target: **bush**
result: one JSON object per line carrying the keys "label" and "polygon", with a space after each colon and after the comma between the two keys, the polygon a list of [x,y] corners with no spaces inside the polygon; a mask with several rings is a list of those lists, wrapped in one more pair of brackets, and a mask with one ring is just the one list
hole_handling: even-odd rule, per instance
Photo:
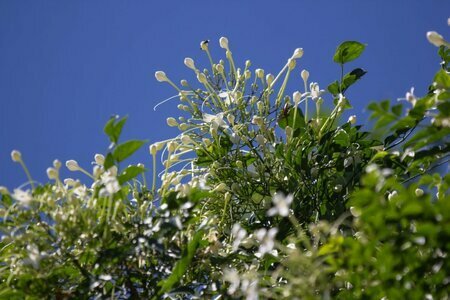
{"label": "bush", "polygon": [[[338,46],[333,59],[341,68],[340,79],[328,85],[327,92],[309,80],[309,71],[302,70],[303,91],[295,91],[290,97],[286,92],[287,83],[304,50],[297,48],[276,77],[259,68],[252,72],[250,60],[241,68],[236,68],[227,38],[220,38],[220,46],[226,50],[226,59],[214,64],[207,40],[200,44],[211,63],[210,70],[199,70],[191,58],[185,58],[185,65],[193,71],[202,88],[196,88],[183,79],[179,88],[161,71],[155,72],[156,80],[170,84],[178,91],[183,117],[167,119],[168,126],[179,127],[181,134],[172,139],[150,145],[149,152],[153,159],[153,180],[149,186],[145,179],[146,167],[141,164],[122,167],[122,163],[146,142],[137,140],[119,141],[126,118],[111,118],[103,129],[112,144],[108,153],[96,155],[92,172],[84,169],[74,160],[66,162],[66,168],[89,175],[93,183],[59,177],[60,161],[46,171],[51,183],[35,187],[19,151],[13,151],[12,159],[22,165],[30,180],[29,190],[1,188],[0,216],[1,250],[0,296],[4,298],[136,298],[245,298],[249,299],[382,298],[448,298],[450,262],[448,258],[450,231],[449,175],[441,167],[449,163],[450,105],[449,44],[442,39],[438,50],[443,62],[426,95],[420,98],[409,92],[403,101],[392,105],[387,101],[368,105],[375,123],[373,133],[364,131],[354,115],[344,122],[341,114],[352,105],[345,92],[367,73],[359,67],[345,74],[344,67],[363,53],[365,44],[349,40]],[[156,185],[156,159],[160,151],[164,167],[160,187]],[[331,95],[334,105],[330,110],[324,107],[326,95]],[[379,130],[386,132],[381,138],[374,133]],[[428,37],[435,44],[435,34]]]}

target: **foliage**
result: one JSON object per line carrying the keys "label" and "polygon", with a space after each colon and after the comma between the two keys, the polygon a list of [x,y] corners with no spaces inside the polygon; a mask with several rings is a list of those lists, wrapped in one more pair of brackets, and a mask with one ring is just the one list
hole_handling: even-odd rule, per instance
{"label": "foliage", "polygon": [[[92,171],[85,170],[73,159],[65,164],[68,169],[88,176],[91,182],[59,178],[60,161],[46,171],[51,183],[35,187],[20,153],[14,150],[11,158],[22,165],[30,180],[30,190],[1,188],[0,221],[0,297],[14,299],[130,298],[137,299],[180,298],[313,299],[384,298],[447,299],[449,290],[450,176],[446,174],[449,155],[450,120],[449,115],[450,99],[449,50],[444,43],[438,52],[443,61],[426,95],[420,98],[411,90],[401,102],[392,105],[388,100],[370,104],[375,130],[386,132],[381,141],[356,122],[356,115],[343,122],[343,112],[352,107],[345,91],[364,76],[365,70],[357,68],[346,74],[343,68],[364,53],[365,45],[352,40],[339,45],[333,58],[340,68],[340,78],[328,86],[328,94],[314,82],[309,82],[309,71],[302,70],[303,91],[295,91],[291,96],[286,93],[287,83],[304,51],[297,48],[276,77],[259,68],[252,72],[249,60],[242,69],[236,67],[227,38],[220,38],[220,46],[225,49],[226,59],[214,64],[207,40],[200,44],[212,64],[210,70],[199,70],[191,58],[185,58],[185,65],[192,70],[202,87],[198,89],[183,79],[179,88],[161,70],[155,73],[157,81],[170,83],[177,91],[183,116],[167,119],[168,126],[177,126],[182,132],[175,138],[150,145],[149,152],[153,159],[153,179],[150,186],[146,180],[147,169],[141,164],[122,167],[122,163],[147,142],[138,140],[119,142],[127,118],[112,117],[103,128],[111,143],[108,153],[96,155]],[[156,158],[160,151],[164,168],[157,186]],[[329,113],[323,113],[326,96],[331,96],[333,105]]]}

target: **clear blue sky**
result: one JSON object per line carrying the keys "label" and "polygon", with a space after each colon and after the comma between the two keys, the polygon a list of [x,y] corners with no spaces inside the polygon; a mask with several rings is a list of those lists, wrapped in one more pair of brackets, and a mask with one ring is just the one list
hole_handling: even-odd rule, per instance
{"label": "clear blue sky", "polygon": [[[168,116],[177,116],[176,101],[164,105],[155,113],[152,108],[157,102],[174,94],[172,88],[154,81],[154,71],[163,70],[174,80],[193,79],[192,72],[183,65],[184,57],[189,56],[198,61],[205,61],[199,47],[200,40],[210,39],[213,55],[217,58],[223,55],[217,40],[222,36],[227,36],[237,61],[241,64],[247,59],[251,59],[254,67],[262,67],[268,72],[276,73],[296,47],[303,47],[306,55],[297,63],[310,71],[312,80],[320,82],[323,87],[338,78],[339,70],[331,59],[337,45],[344,40],[357,40],[368,44],[366,51],[351,67],[362,67],[369,72],[362,81],[347,94],[359,115],[370,101],[401,98],[414,85],[417,94],[423,94],[439,63],[435,47],[426,42],[425,33],[434,29],[449,38],[450,34],[447,19],[450,15],[450,0],[417,0],[265,1],[145,1],[105,0],[65,1],[1,0],[0,8],[0,184],[11,188],[25,182],[26,178],[19,166],[10,161],[11,149],[20,150],[35,179],[41,182],[47,181],[45,171],[55,158],[62,160],[77,159],[82,166],[89,167],[95,153],[105,153],[108,143],[102,132],[103,126],[111,114],[128,115],[130,119],[124,130],[124,138],[147,139],[151,142],[170,137],[177,132],[166,127],[165,120]],[[151,166],[147,147],[134,158]],[[359,123],[366,122],[361,116]]]}

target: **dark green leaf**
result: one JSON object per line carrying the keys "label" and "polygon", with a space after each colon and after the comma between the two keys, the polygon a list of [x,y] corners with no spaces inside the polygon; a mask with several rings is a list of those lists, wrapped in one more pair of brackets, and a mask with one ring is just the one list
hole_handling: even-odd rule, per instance
{"label": "dark green leaf", "polygon": [[122,184],[134,178],[145,171],[145,169],[144,167],[134,166],[132,165],[128,167],[118,176],[119,183]]}
{"label": "dark green leaf", "polygon": [[434,82],[438,85],[434,87],[436,88],[441,89],[449,89],[450,87],[450,76],[446,71],[441,69],[442,70],[438,71],[434,78]]}
{"label": "dark green leaf", "polygon": [[112,153],[108,153],[105,158],[104,166],[105,170],[107,170],[114,165],[114,159]]}
{"label": "dark green leaf", "polygon": [[366,45],[363,44],[356,41],[346,41],[339,45],[337,48],[333,58],[334,62],[341,64],[343,64],[351,61],[359,57],[365,49]]}
{"label": "dark green leaf", "polygon": [[113,154],[114,159],[118,162],[120,162],[124,160],[130,156],[146,143],[146,141],[138,140],[130,140],[122,144],[120,144],[114,149]]}
{"label": "dark green leaf", "polygon": [[[298,106],[297,110],[294,108],[288,109],[290,110],[286,113],[287,112],[282,112],[279,117],[278,120],[278,124],[281,128],[285,130],[286,126],[290,126],[293,130],[294,134],[294,136],[298,136],[302,130],[306,127],[305,118],[301,109]],[[294,122],[294,118],[295,120],[295,125]]]}
{"label": "dark green leaf", "polygon": [[344,76],[342,84],[342,93],[344,92],[352,85],[361,78],[367,73],[366,71],[360,68],[357,68],[352,71]]}

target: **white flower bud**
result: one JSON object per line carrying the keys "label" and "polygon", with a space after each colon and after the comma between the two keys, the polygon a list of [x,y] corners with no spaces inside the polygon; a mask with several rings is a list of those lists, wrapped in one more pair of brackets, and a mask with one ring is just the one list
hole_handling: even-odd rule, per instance
{"label": "white flower bud", "polygon": [[229,50],[228,41],[229,40],[225,37],[221,37],[219,40],[220,47],[224,49]]}
{"label": "white flower bud", "polygon": [[295,49],[295,50],[291,58],[293,59],[297,59],[302,57],[304,52],[303,49],[304,48],[299,48]]}
{"label": "white flower bud", "polygon": [[163,71],[158,71],[156,72],[155,73],[155,78],[160,82],[164,82],[168,81],[168,79],[166,75]]}
{"label": "white flower bud", "polygon": [[394,190],[393,192],[389,193],[388,198],[389,202],[390,201],[395,197],[397,196],[397,191]]}
{"label": "white flower bud", "polygon": [[71,171],[76,171],[80,170],[80,168],[77,162],[78,161],[73,160],[70,160],[66,161],[66,167]]}
{"label": "white flower bud", "polygon": [[305,83],[306,83],[309,77],[309,72],[306,70],[302,70],[301,73],[301,77]]}
{"label": "white flower bud", "polygon": [[187,58],[184,59],[184,64],[189,68],[195,71],[196,69],[194,61],[192,58],[187,57]]}
{"label": "white flower bud", "polygon": [[256,69],[255,72],[256,76],[261,79],[263,79],[264,75],[264,70],[262,69]]}
{"label": "white flower bud", "polygon": [[224,72],[224,68],[222,64],[217,64],[215,67],[217,72],[221,74]]}
{"label": "white flower bud", "polygon": [[301,93],[298,91],[297,91],[293,93],[293,98],[295,105],[298,105],[301,100]]}
{"label": "white flower bud", "polygon": [[0,186],[0,194],[5,195],[9,194],[9,193],[8,189],[4,186]]}
{"label": "white flower bud", "polygon": [[20,152],[17,150],[13,150],[11,153],[11,157],[13,162],[21,162],[22,160],[21,152]]}
{"label": "white flower bud", "polygon": [[291,57],[288,61],[288,68],[291,70],[295,68],[296,64],[296,60],[292,58]]}
{"label": "white flower bud", "polygon": [[58,171],[54,168],[49,167],[46,171],[47,175],[50,180],[54,180],[58,179]]}
{"label": "white flower bud", "polygon": [[228,188],[226,184],[222,182],[213,189],[212,192],[221,192],[227,189]]}
{"label": "white flower bud", "polygon": [[274,76],[271,74],[267,74],[266,77],[266,81],[269,86],[271,85],[274,80]]}
{"label": "white flower bud", "polygon": [[63,179],[65,180],[63,181],[65,185],[71,186],[75,186],[77,183],[74,179],[70,178],[65,178],[67,179]]}
{"label": "white flower bud", "polygon": [[265,139],[263,135],[259,134],[255,137],[255,138],[258,143],[258,144],[263,145],[265,144]]}
{"label": "white flower bud", "polygon": [[251,72],[248,70],[247,69],[244,73],[244,78],[247,80],[251,78]]}
{"label": "white flower bud", "polygon": [[243,168],[243,162],[240,160],[238,160],[235,162],[237,167],[239,168]]}
{"label": "white flower bud", "polygon": [[198,73],[197,76],[198,81],[201,83],[205,84],[207,83],[207,79],[205,75],[206,74],[200,73]]}
{"label": "white flower bud", "polygon": [[206,138],[203,138],[202,141],[205,145],[206,147],[207,145],[207,147],[211,145],[211,143],[212,143],[210,139]]}
{"label": "white flower bud", "polygon": [[252,124],[256,125],[261,126],[264,124],[264,119],[262,117],[258,116],[257,117],[256,115],[252,117]]}
{"label": "white flower bud", "polygon": [[251,61],[250,60],[246,60],[245,63],[245,67],[248,68],[251,66]]}
{"label": "white flower bud", "polygon": [[434,31],[429,31],[431,32],[427,32],[427,38],[429,42],[435,46],[439,47],[443,45],[445,45],[445,41],[443,37],[438,33]]}
{"label": "white flower bud", "polygon": [[285,129],[286,136],[287,138],[291,138],[293,133],[293,131],[292,127],[288,126],[286,126]]}
{"label": "white flower bud", "polygon": [[347,122],[352,123],[350,124],[355,124],[357,120],[356,115],[353,115],[349,117]]}
{"label": "white flower bud", "polygon": [[192,143],[192,138],[191,140],[190,136],[186,135],[183,135],[181,138],[181,140],[184,145],[188,145]]}
{"label": "white flower bud", "polygon": [[56,158],[53,162],[53,164],[54,168],[58,170],[59,169],[61,168],[61,162],[57,159]]}
{"label": "white flower bud", "polygon": [[227,117],[228,122],[232,125],[234,125],[235,117],[233,114],[228,114]]}
{"label": "white flower bud", "polygon": [[203,51],[207,51],[208,49],[209,40],[205,40],[200,43],[200,47]]}
{"label": "white flower bud", "polygon": [[149,151],[152,156],[156,155],[156,154],[158,150],[155,144],[153,144],[149,146]]}
{"label": "white flower bud", "polygon": [[178,145],[175,141],[171,141],[167,144],[168,150],[168,151],[172,153],[173,152],[175,151],[178,146]]}
{"label": "white flower bud", "polygon": [[180,83],[183,87],[187,87],[188,85],[188,84],[187,80],[183,79],[180,81]]}
{"label": "white flower bud", "polygon": [[415,195],[418,197],[420,197],[424,195],[424,191],[422,189],[418,188],[415,190]]}
{"label": "white flower bud", "polygon": [[94,159],[96,164],[102,166],[103,166],[105,161],[105,157],[101,154],[95,154]]}
{"label": "white flower bud", "polygon": [[186,131],[189,127],[189,125],[185,123],[181,123],[180,125],[179,123],[179,129],[182,131]]}
{"label": "white flower bud", "polygon": [[178,125],[178,123],[175,118],[171,117],[170,117],[166,119],[168,126],[173,127],[177,127]]}

